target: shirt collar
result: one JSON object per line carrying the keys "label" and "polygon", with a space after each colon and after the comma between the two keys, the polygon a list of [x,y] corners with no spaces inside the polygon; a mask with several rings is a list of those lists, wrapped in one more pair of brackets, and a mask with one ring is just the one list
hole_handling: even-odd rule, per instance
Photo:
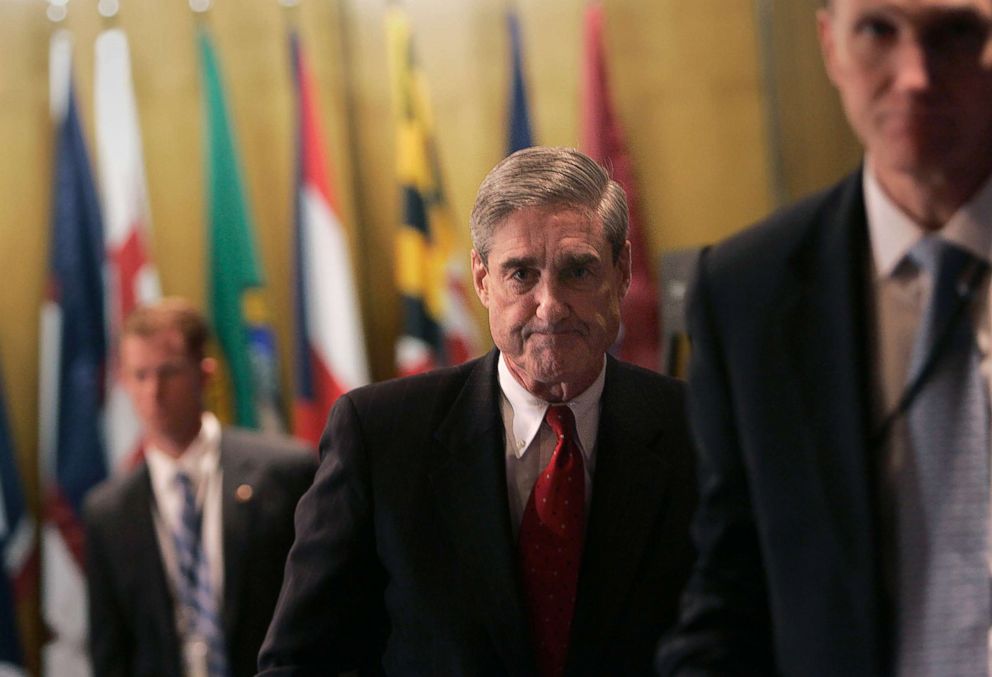
{"label": "shirt collar", "polygon": [[145,449],[146,461],[153,476],[160,479],[165,483],[171,483],[176,473],[183,472],[190,476],[195,484],[217,470],[220,460],[220,445],[221,427],[217,418],[211,412],[204,412],[201,416],[201,427],[197,436],[180,456],[175,458],[149,443]]}
{"label": "shirt collar", "polygon": [[[873,258],[877,277],[881,279],[891,276],[910,249],[926,234],[925,230],[891,200],[882,187],[872,169],[871,163],[867,158],[864,164],[863,181],[866,212]],[[992,261],[992,177],[990,177],[970,200],[959,208],[940,231],[938,236],[952,242],[983,261]]]}
{"label": "shirt collar", "polygon": [[[530,446],[542,423],[549,403],[526,390],[509,371],[504,355],[500,353],[498,361],[498,379],[501,390],[512,410],[512,432],[518,444],[512,449],[519,459]],[[598,409],[605,382],[606,360],[604,355],[601,370],[595,381],[584,391],[574,398],[564,403],[571,408],[575,419],[580,445],[586,457],[591,451],[595,443],[598,426]]]}

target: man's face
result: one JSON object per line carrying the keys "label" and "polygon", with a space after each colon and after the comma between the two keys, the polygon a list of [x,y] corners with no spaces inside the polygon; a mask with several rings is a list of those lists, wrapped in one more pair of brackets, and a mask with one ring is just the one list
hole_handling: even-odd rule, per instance
{"label": "man's face", "polygon": [[829,77],[840,93],[848,120],[872,158],[873,166],[883,180],[896,172],[915,176],[980,171],[992,149],[992,55],[989,48],[992,0],[832,0],[829,8],[818,12],[819,35]]}
{"label": "man's face", "polygon": [[179,331],[170,329],[148,336],[125,335],[122,340],[120,354],[120,366],[122,382],[147,433],[152,440],[164,440],[184,446],[198,429],[203,408],[203,393],[211,371],[210,360],[197,360],[188,354],[183,337]]}
{"label": "man's face", "polygon": [[580,393],[599,375],[604,354],[617,336],[620,319],[620,303],[630,284],[630,246],[627,242],[616,264],[599,218],[579,211],[527,208],[516,211],[494,232],[487,265],[474,250],[472,256],[474,286],[483,305],[488,309],[492,336],[516,379],[531,392],[542,396],[563,383],[567,397]]}

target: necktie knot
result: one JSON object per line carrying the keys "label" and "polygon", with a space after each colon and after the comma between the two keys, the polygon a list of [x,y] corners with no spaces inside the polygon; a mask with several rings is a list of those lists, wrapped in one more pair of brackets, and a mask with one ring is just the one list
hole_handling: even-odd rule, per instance
{"label": "necktie knot", "polygon": [[195,496],[192,478],[186,473],[182,471],[177,471],[174,477],[174,482],[183,493],[184,497],[188,495],[191,496]]}
{"label": "necktie knot", "polygon": [[552,430],[559,438],[564,437],[574,440],[575,422],[574,415],[570,407],[566,405],[552,405],[548,407],[544,418]]}
{"label": "necktie knot", "polygon": [[[912,354],[907,382],[922,372],[928,359],[932,359],[943,336],[955,329],[949,325],[963,320],[962,328],[967,327],[967,321],[960,315],[981,276],[974,274],[983,272],[987,265],[967,251],[944,239],[936,236],[926,236],[916,243],[907,255],[921,270],[925,270],[931,278],[930,300],[923,314]],[[974,338],[970,330],[961,330],[957,339],[966,343]],[[963,346],[945,346],[940,350],[968,349]],[[965,275],[969,268],[973,273]]]}
{"label": "necktie knot", "polygon": [[979,264],[979,260],[969,252],[943,238],[935,236],[927,236],[919,240],[911,249],[907,255],[919,268],[928,272],[932,279],[933,303],[947,303],[956,296],[960,296],[967,288],[959,285],[962,276],[969,264],[975,265]]}

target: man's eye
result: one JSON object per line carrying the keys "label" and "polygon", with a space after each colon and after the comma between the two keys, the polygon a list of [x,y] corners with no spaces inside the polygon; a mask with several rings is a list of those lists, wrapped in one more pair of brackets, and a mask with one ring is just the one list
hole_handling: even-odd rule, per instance
{"label": "man's eye", "polygon": [[513,281],[518,282],[525,282],[532,278],[532,271],[525,269],[517,269],[512,272],[510,276]]}
{"label": "man's eye", "polygon": [[896,33],[896,27],[892,22],[883,18],[873,17],[868,17],[860,21],[856,26],[856,33],[876,39],[885,39],[893,37]]}
{"label": "man's eye", "polygon": [[950,17],[943,21],[935,23],[923,36],[923,42],[938,53],[964,49],[971,51],[980,49],[988,38],[989,28],[986,23],[973,15],[966,13]]}
{"label": "man's eye", "polygon": [[567,276],[573,280],[584,280],[591,276],[591,270],[587,267],[581,266],[570,268],[567,272]]}

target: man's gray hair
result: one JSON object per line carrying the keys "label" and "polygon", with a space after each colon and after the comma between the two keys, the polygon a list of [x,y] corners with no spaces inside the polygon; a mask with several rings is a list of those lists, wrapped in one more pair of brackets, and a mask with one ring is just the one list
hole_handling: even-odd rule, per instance
{"label": "man's gray hair", "polygon": [[524,208],[574,209],[601,218],[606,238],[611,247],[614,262],[618,261],[627,238],[628,224],[628,209],[624,191],[616,181],[611,180],[605,169],[583,153],[571,148],[533,147],[515,152],[496,165],[487,175],[480,186],[470,220],[473,247],[484,263],[488,263],[488,256],[494,231],[514,212]]}

